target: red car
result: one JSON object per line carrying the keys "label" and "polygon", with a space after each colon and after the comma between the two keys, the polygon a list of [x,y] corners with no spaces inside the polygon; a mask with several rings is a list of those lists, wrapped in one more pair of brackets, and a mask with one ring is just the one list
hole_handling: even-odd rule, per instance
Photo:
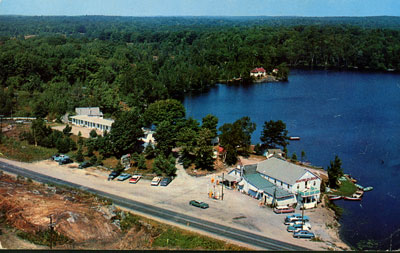
{"label": "red car", "polygon": [[141,176],[139,175],[135,175],[131,177],[129,181],[129,183],[131,183],[135,184],[140,180]]}
{"label": "red car", "polygon": [[275,209],[274,207],[274,211],[276,214],[289,213],[294,213],[295,211],[295,209],[291,207],[276,207]]}

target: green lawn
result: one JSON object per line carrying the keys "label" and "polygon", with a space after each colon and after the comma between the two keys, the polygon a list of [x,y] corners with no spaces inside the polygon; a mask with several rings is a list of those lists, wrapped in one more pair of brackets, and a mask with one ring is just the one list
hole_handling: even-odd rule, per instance
{"label": "green lawn", "polygon": [[356,192],[357,188],[354,184],[354,183],[348,180],[344,181],[340,181],[341,183],[339,189],[332,191],[337,195],[346,196],[350,196],[354,193]]}
{"label": "green lawn", "polygon": [[34,145],[30,145],[25,141],[21,142],[11,138],[3,138],[3,142],[0,146],[0,157],[7,158],[19,161],[26,162],[30,162],[48,159],[57,152],[57,149],[44,148],[39,146],[35,147]]}
{"label": "green lawn", "polygon": [[160,236],[155,239],[152,245],[153,247],[157,247],[173,249],[188,249],[210,250],[245,250],[244,248],[235,245],[229,244],[221,240],[214,239],[209,237],[190,232],[177,228],[169,228],[162,232]]}

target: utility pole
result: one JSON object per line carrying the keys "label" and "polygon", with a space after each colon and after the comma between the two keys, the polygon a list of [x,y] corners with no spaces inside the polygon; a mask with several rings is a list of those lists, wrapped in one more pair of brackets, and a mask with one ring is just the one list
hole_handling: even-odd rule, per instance
{"label": "utility pole", "polygon": [[50,249],[52,249],[53,245],[53,234],[55,223],[53,223],[52,214],[49,215],[50,221],[49,225],[50,231]]}
{"label": "utility pole", "polygon": [[223,200],[224,195],[223,191],[224,185],[224,173],[222,173],[222,181],[221,185],[222,191],[221,196],[221,200]]}
{"label": "utility pole", "polygon": [[304,230],[304,199],[302,196],[302,230]]}
{"label": "utility pole", "polygon": [[2,131],[2,120],[4,116],[5,115],[0,115],[0,131]]}

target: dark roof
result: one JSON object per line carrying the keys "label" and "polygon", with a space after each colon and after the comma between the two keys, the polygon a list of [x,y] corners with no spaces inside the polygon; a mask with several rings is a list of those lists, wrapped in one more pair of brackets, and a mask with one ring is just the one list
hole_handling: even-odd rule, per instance
{"label": "dark roof", "polygon": [[262,190],[272,196],[275,194],[276,198],[280,198],[290,196],[294,195],[293,194],[286,190],[279,188],[264,178],[260,176],[261,175],[257,173],[253,173],[251,174],[247,174],[243,176],[246,181],[255,187],[260,190]]}

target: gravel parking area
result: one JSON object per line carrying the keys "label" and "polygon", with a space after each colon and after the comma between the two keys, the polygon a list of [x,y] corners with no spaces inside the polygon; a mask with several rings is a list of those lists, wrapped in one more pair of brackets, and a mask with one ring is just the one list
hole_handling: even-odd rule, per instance
{"label": "gravel parking area", "polygon": [[[283,223],[284,214],[275,215],[269,207],[259,207],[258,201],[235,190],[224,189],[224,200],[209,199],[208,194],[211,184],[211,178],[217,175],[211,175],[200,177],[189,176],[179,164],[176,178],[166,187],[158,186],[150,186],[150,181],[142,179],[136,184],[129,184],[128,180],[121,182],[116,180],[112,181],[107,181],[108,173],[91,168],[83,170],[76,169],[77,165],[60,165],[52,161],[44,161],[33,163],[24,163],[0,159],[18,166],[54,177],[118,195],[145,203],[161,207],[229,226],[255,233],[275,239],[316,250],[338,249],[334,245],[344,248],[348,248],[338,237],[336,228],[328,228],[325,224],[334,224],[333,213],[325,208],[304,211],[306,215],[310,216],[313,229],[317,236],[321,238],[324,242],[314,242],[309,240],[295,239],[286,231],[286,227]],[[194,207],[187,204],[193,199],[209,203],[210,208],[204,209]]]}

